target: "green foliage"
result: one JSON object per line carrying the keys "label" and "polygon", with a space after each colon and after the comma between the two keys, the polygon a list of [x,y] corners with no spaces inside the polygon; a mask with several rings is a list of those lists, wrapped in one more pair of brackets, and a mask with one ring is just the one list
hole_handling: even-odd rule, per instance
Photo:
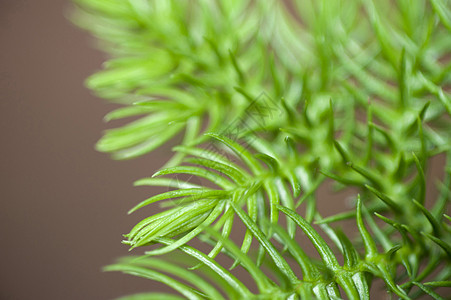
{"label": "green foliage", "polygon": [[[102,70],[88,78],[87,85],[100,96],[123,106],[105,116],[105,121],[132,118],[128,124],[107,131],[97,145],[97,150],[109,153],[116,159],[128,159],[144,155],[182,135],[171,159],[150,178],[138,179],[136,186],[169,186],[169,191],[149,198],[136,205],[130,212],[160,203],[163,210],[142,220],[124,238],[131,249],[146,247],[145,256],[125,259],[105,268],[163,282],[188,299],[369,299],[371,288],[377,280],[383,281],[387,292],[405,300],[425,296],[442,300],[451,285],[451,219],[447,214],[451,191],[451,3],[446,0],[307,0],[229,1],[77,0],[73,20],[96,37],[101,48],[111,56]],[[336,189],[353,188],[353,205],[337,214],[323,217],[317,209],[317,190],[333,180]],[[433,182],[428,170],[432,158],[443,160],[441,182]],[[131,296],[122,299],[181,299],[175,295],[150,293]],[[236,266],[245,269],[257,289],[246,286],[233,270]],[[316,250],[319,258],[308,252],[298,239],[304,234]],[[354,219],[354,230],[342,231],[340,221]],[[246,229],[240,239],[231,234],[238,222]],[[219,259],[222,254],[234,261],[229,271]],[[181,253],[186,258],[171,262]],[[438,195],[434,196],[433,183],[437,186]]]}

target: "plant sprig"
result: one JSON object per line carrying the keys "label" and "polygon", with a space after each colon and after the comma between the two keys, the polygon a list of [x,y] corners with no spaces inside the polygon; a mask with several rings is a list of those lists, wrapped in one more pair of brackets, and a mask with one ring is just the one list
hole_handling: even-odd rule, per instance
{"label": "plant sprig", "polygon": [[[153,177],[137,180],[136,185],[169,187],[173,190],[153,196],[136,205],[130,212],[160,203],[164,210],[142,220],[127,234],[125,243],[134,248],[146,247],[147,256],[137,259],[125,259],[107,269],[132,274],[162,282],[189,299],[298,299],[335,299],[346,296],[351,299],[369,299],[374,277],[383,280],[387,291],[403,299],[413,299],[426,295],[440,300],[440,287],[447,288],[451,279],[451,226],[447,215],[451,186],[451,71],[451,6],[448,0],[389,1],[357,0],[229,1],[75,0],[77,6],[72,19],[96,37],[100,47],[111,56],[102,70],[88,78],[87,85],[101,97],[119,103],[122,107],[107,114],[104,120],[132,119],[128,124],[108,130],[97,144],[97,150],[109,153],[116,159],[129,159],[145,155],[181,135],[183,140],[174,149],[174,155]],[[328,180],[334,181],[337,189],[354,187],[353,207],[344,208],[341,213],[323,217],[317,209],[317,190]],[[215,259],[222,253],[233,259],[232,269],[238,266],[245,268],[257,286],[258,292],[252,291]],[[439,156],[445,158],[444,177],[438,185],[439,195],[434,198],[430,192],[430,160]],[[320,262],[308,255],[295,238],[301,231],[308,237],[320,256]],[[182,262],[169,262],[164,258],[181,252],[195,259],[197,266],[189,269]],[[339,227],[339,221],[354,218],[357,235],[346,234]],[[175,295],[137,294],[136,299],[178,299]],[[247,230],[239,241],[231,235],[238,219]],[[193,246],[195,240],[206,243],[211,247],[206,254]],[[172,178],[180,173],[195,179],[184,181]],[[298,264],[303,274],[295,274],[293,263]],[[267,274],[260,269],[261,264],[269,266]],[[344,263],[339,265],[337,255],[343,255]],[[322,237],[318,225],[332,242]]]}

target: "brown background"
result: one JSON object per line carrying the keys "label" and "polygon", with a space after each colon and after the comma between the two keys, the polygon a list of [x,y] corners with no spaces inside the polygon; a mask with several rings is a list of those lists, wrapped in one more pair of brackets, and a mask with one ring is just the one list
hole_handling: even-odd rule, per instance
{"label": "brown background", "polygon": [[[114,106],[94,97],[83,85],[84,79],[100,67],[105,57],[92,46],[93,42],[87,34],[71,25],[64,16],[70,7],[69,1],[45,0],[0,0],[0,108],[1,113],[0,124],[1,142],[0,147],[1,187],[0,226],[0,299],[108,299],[136,292],[165,289],[149,281],[120,274],[101,272],[101,267],[114,261],[114,259],[127,253],[127,247],[121,244],[122,235],[150,211],[128,217],[125,212],[139,201],[158,191],[132,187],[133,180],[151,175],[169,156],[169,149],[160,149],[145,157],[136,160],[121,162],[111,161],[107,155],[95,152],[93,145],[107,126],[101,121],[104,114],[111,110]],[[343,194],[331,194],[321,190],[319,208],[326,216],[343,208]]]}
{"label": "brown background", "polygon": [[0,299],[108,299],[133,292],[150,290],[153,286],[145,280],[115,273],[101,273],[101,267],[112,262],[118,257],[127,253],[127,247],[120,243],[122,237],[141,216],[126,216],[127,210],[150,193],[147,189],[133,188],[132,181],[151,174],[167,156],[164,148],[145,158],[124,162],[111,161],[107,155],[95,152],[93,145],[107,126],[102,121],[103,115],[112,109],[112,105],[94,97],[83,85],[84,79],[101,66],[104,56],[93,47],[89,36],[72,25],[64,15],[70,6],[68,1],[46,0],[0,0],[0,133],[1,198],[0,217]]}

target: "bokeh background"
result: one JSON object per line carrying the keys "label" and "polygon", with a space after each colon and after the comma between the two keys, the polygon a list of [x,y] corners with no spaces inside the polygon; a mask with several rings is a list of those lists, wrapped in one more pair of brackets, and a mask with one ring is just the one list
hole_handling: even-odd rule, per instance
{"label": "bokeh background", "polygon": [[[101,267],[128,253],[127,247],[121,244],[122,236],[150,211],[128,217],[126,213],[134,204],[162,190],[132,187],[133,180],[152,175],[170,156],[170,147],[162,148],[144,157],[129,161],[112,161],[107,155],[94,151],[94,144],[108,126],[102,122],[102,117],[116,106],[93,96],[83,85],[84,78],[100,68],[105,56],[95,49],[95,41],[67,20],[71,5],[69,1],[45,0],[0,0],[0,134],[0,184],[1,190],[0,223],[0,299],[109,299],[136,292],[166,288],[143,279],[115,273],[103,273]],[[342,210],[347,193],[332,193],[326,189],[319,191],[319,210],[326,215]],[[443,159],[438,159],[434,164],[440,169]]]}
{"label": "bokeh background", "polygon": [[122,162],[112,161],[107,155],[94,151],[94,144],[106,127],[101,118],[115,106],[94,97],[83,85],[84,79],[100,67],[105,55],[95,49],[93,39],[66,20],[71,6],[69,1],[45,0],[0,0],[0,165],[1,170],[0,243],[0,299],[111,299],[118,296],[151,289],[147,280],[119,274],[101,272],[102,267],[128,252],[127,247],[121,244],[122,237],[142,216],[127,216],[127,210],[150,194],[149,190],[132,187],[132,182],[139,178],[151,175],[169,155],[168,149],[161,149],[146,157],[137,160]]}

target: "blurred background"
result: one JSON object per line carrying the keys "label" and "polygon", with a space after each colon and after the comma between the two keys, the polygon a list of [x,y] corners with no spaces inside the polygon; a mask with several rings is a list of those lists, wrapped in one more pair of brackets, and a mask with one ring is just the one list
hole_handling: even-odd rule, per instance
{"label": "blurred background", "polygon": [[1,139],[0,143],[1,189],[0,226],[1,237],[0,256],[0,299],[109,299],[134,292],[152,290],[149,281],[120,274],[101,272],[101,267],[128,253],[128,248],[121,244],[122,237],[142,216],[127,216],[128,209],[149,195],[149,190],[132,187],[133,180],[151,175],[171,153],[166,149],[160,149],[141,159],[122,162],[112,161],[109,157],[94,150],[94,145],[107,125],[103,123],[102,117],[115,106],[93,96],[83,85],[84,79],[100,67],[105,56],[94,48],[94,41],[84,32],[73,26],[66,18],[71,6],[69,1],[41,0],[0,0],[0,108],[1,114],[0,123]]}
{"label": "blurred background", "polygon": [[[95,49],[95,41],[66,20],[71,7],[70,1],[40,0],[1,0],[0,5],[0,109],[1,113],[0,124],[1,138],[0,147],[1,187],[0,228],[1,238],[0,299],[109,299],[137,292],[168,289],[146,280],[117,273],[103,273],[101,267],[128,253],[128,248],[120,243],[123,234],[150,212],[145,211],[127,217],[126,212],[138,202],[162,190],[132,187],[133,180],[152,175],[170,156],[170,147],[161,148],[149,155],[130,161],[113,161],[107,155],[94,151],[94,145],[107,125],[102,122],[102,117],[116,106],[93,96],[83,85],[84,79],[100,68],[105,56]],[[346,194],[333,193],[324,189],[319,192],[319,208],[326,216],[342,209]],[[439,159],[432,164],[439,166],[444,163]]]}

